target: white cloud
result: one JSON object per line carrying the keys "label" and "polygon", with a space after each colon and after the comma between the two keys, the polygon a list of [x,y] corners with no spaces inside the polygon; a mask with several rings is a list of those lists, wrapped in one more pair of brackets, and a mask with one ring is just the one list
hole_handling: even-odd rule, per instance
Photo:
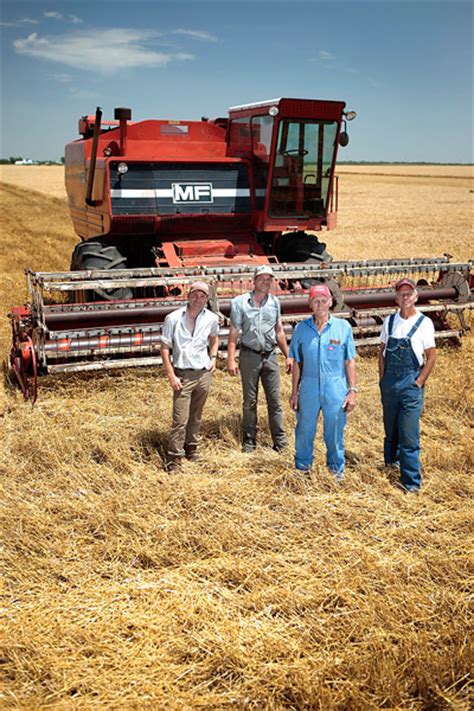
{"label": "white cloud", "polygon": [[44,17],[51,19],[62,20],[68,23],[76,24],[80,24],[84,21],[76,15],[71,14],[65,15],[61,13],[54,11],[47,11],[43,13]]}
{"label": "white cloud", "polygon": [[125,29],[110,29],[108,30],[92,30],[62,35],[40,37],[37,33],[30,34],[27,38],[14,40],[14,46],[17,53],[70,66],[76,69],[93,70],[105,73],[112,73],[122,69],[138,67],[158,67],[165,66],[173,61],[182,61],[195,59],[193,55],[185,52],[171,52],[157,51],[147,45],[159,39],[160,35],[154,31]]}
{"label": "white cloud", "polygon": [[57,20],[63,19],[63,15],[61,13],[54,11],[45,11],[43,14],[45,17],[55,19],[59,19]]}
{"label": "white cloud", "polygon": [[69,74],[65,73],[56,73],[51,75],[51,78],[60,83],[68,83],[72,81],[72,77]]}
{"label": "white cloud", "polygon": [[0,26],[11,27],[18,27],[27,24],[39,24],[38,20],[33,19],[28,17],[25,17],[12,22],[0,22]]}
{"label": "white cloud", "polygon": [[184,35],[197,40],[211,42],[218,42],[218,38],[206,31],[181,29],[178,29],[171,32],[173,34]]}
{"label": "white cloud", "polygon": [[331,53],[325,50],[320,50],[319,53],[319,59],[323,60],[324,61],[334,60],[335,56]]}

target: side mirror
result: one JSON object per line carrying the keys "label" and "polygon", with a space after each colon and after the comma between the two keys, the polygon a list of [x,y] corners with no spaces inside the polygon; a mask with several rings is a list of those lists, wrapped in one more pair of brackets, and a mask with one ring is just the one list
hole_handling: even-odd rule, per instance
{"label": "side mirror", "polygon": [[347,132],[344,131],[340,133],[339,138],[339,143],[342,147],[346,147],[349,143],[349,136]]}

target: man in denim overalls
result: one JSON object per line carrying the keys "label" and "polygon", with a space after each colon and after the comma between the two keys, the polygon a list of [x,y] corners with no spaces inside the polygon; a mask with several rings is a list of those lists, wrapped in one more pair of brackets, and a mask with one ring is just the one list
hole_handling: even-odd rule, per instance
{"label": "man in denim overalls", "polygon": [[395,298],[400,310],[385,319],[381,334],[381,343],[379,353],[379,372],[385,434],[384,445],[384,460],[386,465],[400,468],[400,485],[406,493],[417,493],[421,485],[420,452],[420,418],[423,406],[424,392],[424,385],[435,363],[436,354],[433,322],[417,310],[415,306],[418,296],[415,283],[409,279],[405,278],[398,281],[395,287]]}

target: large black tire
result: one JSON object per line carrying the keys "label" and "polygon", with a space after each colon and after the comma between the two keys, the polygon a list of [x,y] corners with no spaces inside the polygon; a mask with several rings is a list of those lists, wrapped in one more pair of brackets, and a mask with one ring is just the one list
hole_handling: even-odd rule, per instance
{"label": "large black tire", "polygon": [[[82,270],[99,269],[106,270],[123,269],[127,267],[127,259],[120,252],[116,246],[104,244],[96,241],[85,241],[76,246],[72,255],[71,262],[71,271]],[[131,289],[127,287],[109,290],[97,289],[86,294],[86,301],[101,299],[111,301],[116,300],[125,300],[133,298],[133,293]]]}
{"label": "large black tire", "polygon": [[332,257],[326,250],[326,244],[319,241],[317,237],[304,232],[287,233],[280,238],[277,249],[277,257],[280,262],[326,262],[328,263],[332,261]]}

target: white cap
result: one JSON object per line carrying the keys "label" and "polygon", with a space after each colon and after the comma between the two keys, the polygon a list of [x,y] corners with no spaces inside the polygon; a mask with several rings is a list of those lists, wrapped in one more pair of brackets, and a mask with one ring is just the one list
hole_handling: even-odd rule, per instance
{"label": "white cap", "polygon": [[263,265],[258,266],[255,271],[254,274],[254,279],[258,277],[259,276],[267,274],[272,276],[273,278],[274,274],[270,265],[266,264],[261,264]]}

